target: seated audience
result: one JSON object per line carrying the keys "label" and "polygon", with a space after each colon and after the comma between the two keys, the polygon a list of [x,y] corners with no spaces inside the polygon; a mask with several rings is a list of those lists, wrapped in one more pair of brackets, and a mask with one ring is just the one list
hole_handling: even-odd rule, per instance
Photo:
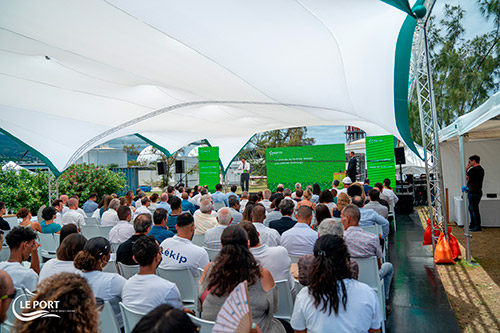
{"label": "seated audience", "polygon": [[101,218],[103,215],[105,211],[107,211],[109,204],[113,198],[111,195],[105,195],[103,199],[99,202],[98,209],[95,210],[92,216],[93,217]]}
{"label": "seated audience", "polygon": [[281,219],[282,215],[279,209],[280,202],[284,199],[281,197],[277,197],[277,198],[273,200],[270,206],[270,212],[266,212],[266,217],[263,224],[269,227],[270,226],[270,222]]}
{"label": "seated audience", "polygon": [[52,201],[52,208],[53,206],[56,210],[56,217],[54,220],[54,222],[60,225],[62,225],[62,212],[64,208],[62,200],[57,199]]}
{"label": "seated audience", "polygon": [[58,258],[51,259],[44,264],[40,272],[39,278],[39,282],[41,282],[45,279],[53,275],[64,272],[69,273],[77,273],[80,271],[74,267],[74,259],[77,254],[84,249],[87,239],[82,235],[76,233],[68,236],[62,241],[56,252]]}
{"label": "seated audience", "polygon": [[269,222],[269,227],[278,231],[279,234],[281,235],[286,231],[292,228],[296,223],[292,218],[294,211],[295,206],[292,200],[286,200],[282,199],[279,205],[279,208],[282,216],[280,219]]}
{"label": "seated audience", "polygon": [[[346,206],[342,212],[342,223],[344,227],[344,238],[352,258],[364,258],[376,256],[378,261],[380,278],[384,280],[385,295],[386,301],[389,297],[389,293],[391,282],[393,275],[393,265],[388,262],[382,263],[381,261],[383,256],[379,239],[377,235],[368,232],[359,227],[360,212],[357,206],[351,204]],[[386,311],[391,311],[388,307]]]}
{"label": "seated audience", "polygon": [[318,204],[319,202],[319,196],[321,193],[321,189],[318,183],[314,183],[312,187],[310,185],[306,188],[310,188],[310,189],[312,193],[311,202],[315,203],[313,204]]}
{"label": "seated audience", "polygon": [[359,196],[355,196],[352,200],[352,204],[356,205],[359,209],[361,215],[359,223],[359,226],[363,227],[364,226],[368,226],[377,224],[381,226],[383,231],[383,237],[386,238],[389,233],[389,221],[383,217],[373,210],[364,208],[364,200]]}
{"label": "seated audience", "polygon": [[295,285],[295,280],[290,270],[291,265],[291,261],[287,251],[284,247],[280,246],[270,247],[264,244],[261,244],[257,230],[253,224],[248,222],[242,222],[240,225],[247,233],[250,243],[250,251],[261,267],[268,269],[275,281],[284,280],[288,280],[290,289],[294,295]]}
{"label": "seated audience", "polygon": [[204,246],[211,249],[220,250],[221,248],[220,237],[223,231],[227,226],[231,224],[232,218],[231,211],[226,207],[219,209],[216,219],[219,224],[215,227],[206,231],[205,235]]}
{"label": "seated audience", "polygon": [[195,234],[198,235],[205,234],[206,231],[217,226],[217,222],[215,217],[212,214],[213,205],[211,199],[208,197],[204,197],[200,202],[200,209],[194,215],[195,230]]}
{"label": "seated audience", "polygon": [[259,234],[259,238],[261,243],[272,247],[280,245],[281,237],[277,230],[267,227],[263,223],[265,216],[266,212],[265,207],[260,204],[256,204],[253,208],[252,213],[252,221],[257,230]]}
{"label": "seated audience", "polygon": [[391,206],[394,207],[399,200],[399,199],[392,188],[390,186],[391,181],[387,178],[383,180],[384,188],[382,192],[381,193],[381,197],[388,201]]}
{"label": "seated audience", "polygon": [[79,233],[77,228],[76,225],[72,224],[68,224],[68,225],[63,226],[60,231],[60,245],[64,240],[65,238],[71,234],[75,233]]}
{"label": "seated audience", "polygon": [[[37,249],[39,245],[36,242],[37,234],[30,228],[18,227],[12,229],[6,236],[6,242],[10,250],[10,256],[8,261],[0,262],[0,269],[5,271],[9,274],[13,281],[15,288],[24,288],[30,291],[34,291],[38,282],[38,274],[40,270],[40,264]],[[23,262],[27,261],[30,257],[31,255],[31,264],[30,269],[23,265]]]}
{"label": "seated audience", "polygon": [[138,202],[140,202],[140,206],[137,206],[137,202],[136,203],[136,210],[134,214],[134,219],[140,214],[148,214],[152,216],[152,212],[149,209],[150,203],[151,205],[151,201],[144,193],[144,195]]}
{"label": "seated audience", "polygon": [[189,199],[189,195],[188,192],[183,192],[181,196],[182,198],[182,211],[187,211],[191,213],[192,214],[194,214],[196,210],[196,208],[193,203],[192,203],[187,199]]}
{"label": "seated audience", "polygon": [[374,185],[374,189],[380,190],[379,191],[380,194],[379,199],[379,203],[384,206],[390,211],[390,205],[389,201],[382,198],[382,194],[384,189],[384,187],[382,183],[379,182]]}
{"label": "seated audience", "polygon": [[328,218],[332,218],[331,212],[329,208],[325,205],[323,204],[319,204],[316,206],[315,215],[315,224],[313,227],[314,230],[317,230],[319,226],[323,220]]}
{"label": "seated audience", "polygon": [[40,225],[40,223],[36,222],[31,222],[32,215],[30,210],[27,208],[22,208],[16,214],[17,218],[21,218],[22,220],[19,224],[19,226],[30,228],[35,231],[41,233],[42,231]]}
{"label": "seated audience", "polygon": [[151,213],[155,213],[153,212],[157,209],[158,201],[159,197],[157,193],[153,193],[149,198],[151,203],[150,204],[148,208],[149,209]]}
{"label": "seated audience", "polygon": [[388,218],[388,208],[383,205],[379,202],[380,197],[380,193],[378,189],[374,188],[373,188],[368,191],[368,195],[370,200],[370,202],[365,205],[364,208],[367,209],[371,209],[373,210],[386,219]]}
{"label": "seated audience", "polygon": [[173,333],[177,332],[188,333],[194,333],[198,332],[198,328],[191,320],[186,313],[167,304],[161,304],[142,318],[135,327],[132,333]]}
{"label": "seated audience", "polygon": [[[342,223],[332,218],[324,219],[318,229],[318,236],[320,237],[324,235],[335,235],[343,238],[344,229]],[[301,256],[298,261],[298,269],[299,281],[303,286],[307,286],[309,283],[309,274],[311,270],[311,266],[314,259],[314,254]],[[352,278],[358,279],[359,270],[359,266],[354,260],[350,260],[350,266],[352,274]]]}
{"label": "seated audience", "polygon": [[134,227],[130,222],[132,217],[132,213],[128,206],[119,206],[117,213],[119,220],[115,226],[110,230],[108,236],[108,240],[113,244],[119,244],[123,243],[133,236],[135,232]]}
{"label": "seated audience", "polygon": [[167,238],[173,237],[174,233],[167,228],[167,220],[168,216],[166,210],[162,208],[157,208],[153,215],[153,220],[154,224],[151,229],[148,235],[152,236],[160,243]]}
{"label": "seated audience", "polygon": [[237,185],[232,185],[230,188],[230,192],[226,193],[226,197],[227,197],[229,201],[229,197],[231,196],[235,196],[238,200],[239,202],[239,198],[237,194],[235,193],[237,189]]}
{"label": "seated audience", "polygon": [[15,299],[16,295],[16,290],[13,283],[12,279],[9,274],[2,270],[0,270],[0,325],[6,320],[6,313],[10,306],[11,302]]}
{"label": "seated audience", "polygon": [[337,218],[341,216],[341,213],[344,207],[349,204],[351,203],[350,200],[349,196],[345,193],[341,192],[340,194],[339,192],[338,200],[335,208],[332,213],[332,216]]}
{"label": "seated audience", "polygon": [[378,298],[374,290],[367,285],[352,279],[349,264],[349,253],[343,239],[333,235],[323,235],[317,241],[314,247],[314,258],[311,270],[309,286],[301,290],[297,295],[291,320],[291,324],[295,332],[379,332],[383,319]]}
{"label": "seated audience", "polygon": [[252,203],[248,203],[245,207],[245,208],[242,214],[242,221],[247,221],[251,222],[252,220],[252,210],[253,212],[254,204]]}
{"label": "seated audience", "polygon": [[[301,189],[297,189],[295,193],[295,197],[294,199],[292,195],[292,197],[295,202],[298,203],[303,200],[303,195],[304,191]],[[296,208],[298,209],[297,206]]]}
{"label": "seated audience", "polygon": [[119,307],[119,303],[121,299],[123,287],[126,281],[125,278],[116,273],[103,272],[102,268],[106,266],[110,258],[111,250],[111,245],[107,239],[103,237],[95,237],[88,240],[83,250],[78,253],[74,259],[74,266],[81,271],[81,275],[86,279],[93,291],[95,296],[100,298],[105,301],[109,301],[117,318],[120,327],[123,327],[123,322]]}
{"label": "seated audience", "polygon": [[285,247],[288,251],[289,255],[300,256],[310,254],[312,254],[314,245],[318,237],[318,233],[311,228],[310,225],[312,218],[312,208],[305,206],[299,208],[297,215],[297,223],[293,227],[282,234],[281,245]]}
{"label": "seated audience", "polygon": [[350,187],[353,182],[352,182],[351,178],[347,177],[344,177],[342,181],[344,188],[339,191],[339,195],[340,193],[344,193],[347,194],[347,191],[349,187]]}
{"label": "seated audience", "polygon": [[373,187],[370,186],[370,181],[368,178],[364,180],[363,189],[365,193],[365,194],[367,197],[369,192]]}
{"label": "seated audience", "polygon": [[228,207],[228,200],[227,196],[223,193],[222,192],[222,184],[217,184],[215,188],[216,188],[216,192],[212,195],[212,199],[214,203],[222,203],[226,206],[224,207]]}
{"label": "seated audience", "polygon": [[290,189],[286,188],[283,192],[284,200],[291,200],[294,204],[294,212],[296,209],[297,203],[298,202],[291,198],[292,193]]}
{"label": "seated audience", "polygon": [[240,223],[242,219],[242,215],[240,212],[240,203],[238,197],[234,195],[232,195],[228,197],[228,199],[230,212],[233,219],[231,223],[233,225]]}
{"label": "seated audience", "polygon": [[98,208],[98,204],[96,202],[97,198],[97,194],[95,193],[90,193],[89,198],[83,205],[82,208],[85,213],[92,213]]}
{"label": "seated audience", "polygon": [[169,230],[175,234],[176,233],[177,233],[176,227],[177,219],[178,215],[182,213],[182,202],[179,198],[174,196],[170,201],[171,213],[168,217],[166,226],[167,224],[168,230]]}
{"label": "seated audience", "polygon": [[322,204],[326,205],[329,209],[329,210],[331,213],[336,206],[336,205],[334,202],[334,198],[333,194],[331,190],[325,190],[321,192],[319,196],[319,203]]}
{"label": "seated audience", "polygon": [[283,184],[278,184],[277,189],[276,187],[276,191],[274,194],[273,193],[269,199],[272,203],[275,199],[279,198],[283,199],[283,194],[284,188]]}
{"label": "seated audience", "polygon": [[133,254],[132,247],[135,241],[140,238],[148,234],[152,226],[151,214],[144,213],[137,216],[133,223],[133,227],[135,231],[134,235],[133,235],[119,246],[116,253],[117,256],[116,261],[128,265],[137,265],[136,261],[133,258]]}
{"label": "seated audience", "polygon": [[[135,205],[136,209],[137,209],[142,206],[142,201],[145,197],[146,198],[149,200],[145,200],[148,201],[150,204],[150,201],[147,197],[144,191],[143,191],[139,189],[139,191],[137,195],[137,200],[135,197]],[[143,209],[141,213],[146,213],[145,209],[144,211]],[[148,205],[149,207],[149,204]]]}
{"label": "seated audience", "polygon": [[120,206],[120,200],[118,199],[112,199],[109,204],[108,209],[106,212],[104,212],[101,218],[101,225],[104,226],[114,226],[118,223],[119,219],[117,212],[117,211]]}
{"label": "seated audience", "polygon": [[62,217],[62,225],[71,224],[69,223],[74,224],[81,230],[83,225],[84,227],[86,224],[84,220],[84,216],[80,213],[78,211],[78,200],[74,198],[72,198],[68,200],[68,211],[65,212]]}
{"label": "seated audience", "polygon": [[270,198],[272,194],[270,190],[269,189],[265,189],[263,192],[263,200],[259,203],[262,204],[266,209],[266,213],[271,212],[273,209],[270,208],[271,203]]}
{"label": "seated audience", "polygon": [[306,189],[303,193],[302,199],[297,205],[297,209],[303,206],[305,206],[309,207],[313,210],[315,210],[316,205],[311,201],[312,196],[312,192],[308,189]]}
{"label": "seated audience", "polygon": [[4,216],[7,212],[6,206],[4,202],[0,202],[0,230],[10,230],[10,226],[8,222],[4,219],[3,218],[3,214]]}
{"label": "seated audience", "polygon": [[249,193],[247,191],[243,191],[241,196],[240,205],[240,211],[242,212],[244,211],[247,204],[249,200]]}
{"label": "seated audience", "polygon": [[366,198],[364,192],[364,191],[361,185],[357,183],[353,184],[348,188],[348,189],[347,193],[350,198],[352,198],[356,196],[361,196],[363,199],[364,201]]}
{"label": "seated audience", "polygon": [[129,308],[134,311],[141,313],[147,313],[162,304],[168,304],[178,309],[182,310],[183,308],[180,294],[177,286],[173,283],[156,275],[156,269],[162,259],[161,254],[160,247],[154,237],[150,236],[146,236],[138,239],[133,246],[133,254],[140,267],[139,273],[129,278],[126,282],[122,291],[122,302]]}
{"label": "seated audience", "polygon": [[166,210],[168,214],[171,214],[172,212],[170,205],[168,202],[169,201],[169,197],[167,193],[162,193],[160,196],[160,201],[159,205],[158,203],[156,208],[162,208]]}
{"label": "seated audience", "polygon": [[222,249],[212,264],[207,264],[200,280],[198,310],[202,312],[202,318],[214,322],[219,311],[227,297],[240,282],[247,281],[248,287],[249,304],[251,309],[253,321],[265,332],[285,332],[283,325],[272,316],[278,310],[278,294],[271,273],[266,269],[260,267],[248,248],[248,236],[244,229],[239,226],[229,226],[224,231],[221,237]]}
{"label": "seated audience", "polygon": [[85,279],[75,274],[67,273],[62,273],[53,276],[43,281],[38,287],[38,291],[29,304],[22,312],[27,314],[42,310],[47,310],[47,307],[41,308],[45,304],[50,304],[51,301],[57,304],[57,317],[46,316],[35,320],[24,321],[18,320],[16,322],[15,331],[24,333],[41,332],[99,332],[99,314],[96,307],[96,300],[91,288]]}
{"label": "seated audience", "polygon": [[177,222],[177,235],[171,238],[165,239],[161,244],[161,248],[163,249],[162,260],[159,267],[166,269],[189,269],[195,278],[195,279],[200,276],[198,268],[204,268],[209,261],[208,254],[203,248],[196,245],[191,242],[195,229],[193,217],[191,214],[186,212],[179,215]]}
{"label": "seated audience", "polygon": [[[57,216],[57,211],[55,207],[50,206],[45,208],[44,208],[42,212],[42,216],[43,220],[40,224],[41,232],[44,233],[58,233],[60,232],[62,228],[60,224],[55,223],[55,220]],[[70,224],[76,227],[77,230],[79,228],[74,224]]]}
{"label": "seated audience", "polygon": [[[301,183],[296,183],[294,187],[296,191],[291,194],[291,198],[296,200],[297,199],[301,199],[303,192]],[[299,195],[297,195],[297,191],[300,191]]]}

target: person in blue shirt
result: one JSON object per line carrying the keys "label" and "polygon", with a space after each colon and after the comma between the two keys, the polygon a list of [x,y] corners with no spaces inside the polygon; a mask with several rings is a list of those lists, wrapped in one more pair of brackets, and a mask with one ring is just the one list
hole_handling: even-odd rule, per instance
{"label": "person in blue shirt", "polygon": [[82,208],[85,213],[92,213],[98,208],[98,204],[96,202],[97,198],[97,194],[95,193],[90,193],[89,198],[83,205]]}
{"label": "person in blue shirt", "polygon": [[374,188],[369,185],[370,184],[370,180],[369,179],[365,179],[364,182],[363,188],[366,196],[368,196],[369,189],[370,191],[372,188]]}
{"label": "person in blue shirt", "polygon": [[189,196],[190,195],[186,192],[183,192],[181,196],[182,196],[182,211],[189,211],[192,215],[196,211],[196,207],[188,200]]}
{"label": "person in blue shirt", "polygon": [[212,195],[212,199],[214,203],[224,203],[225,207],[227,207],[229,206],[228,201],[228,197],[224,194],[221,192],[222,188],[222,184],[217,184],[216,187],[216,192]]}
{"label": "person in blue shirt", "polygon": [[153,216],[153,220],[154,224],[148,234],[149,236],[153,236],[160,243],[166,239],[174,236],[174,233],[168,229],[167,225],[167,219],[168,215],[166,210],[162,208],[155,209]]}
{"label": "person in blue shirt", "polygon": [[61,229],[61,225],[54,223],[54,219],[56,218],[57,210],[52,206],[50,206],[43,209],[42,214],[43,221],[40,224],[42,232],[43,233],[56,233],[60,231]]}
{"label": "person in blue shirt", "polygon": [[169,197],[167,193],[162,193],[160,196],[161,203],[157,204],[156,208],[162,208],[166,210],[169,215],[170,213],[171,215],[172,211],[170,204],[168,202]]}
{"label": "person in blue shirt", "polygon": [[176,228],[177,220],[178,215],[181,214],[182,210],[182,202],[180,198],[173,196],[175,197],[171,198],[170,204],[172,211],[172,213],[168,217],[167,221],[167,225],[169,230],[176,234],[177,232]]}
{"label": "person in blue shirt", "polygon": [[232,185],[230,188],[230,192],[228,193],[226,193],[226,197],[229,199],[230,196],[235,196],[238,200],[239,202],[239,197],[235,192],[237,189],[237,185]]}

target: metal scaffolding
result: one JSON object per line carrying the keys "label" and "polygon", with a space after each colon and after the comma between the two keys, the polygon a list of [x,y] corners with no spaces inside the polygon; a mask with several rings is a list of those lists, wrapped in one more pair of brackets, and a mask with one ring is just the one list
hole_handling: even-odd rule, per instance
{"label": "metal scaffolding", "polygon": [[427,32],[427,25],[435,0],[427,0],[424,5],[428,9],[426,14],[423,18],[418,19],[413,42],[410,76],[409,98],[411,98],[414,89],[416,86],[421,127],[422,141],[422,145],[424,149],[424,157],[426,174],[428,206],[431,226],[433,250],[434,250],[436,239],[434,236],[434,223],[448,237],[448,231],[445,204],[445,197],[442,173],[442,165],[439,144],[437,115],[434,97],[431,66],[429,56]]}
{"label": "metal scaffolding", "polygon": [[58,179],[56,178],[50,169],[49,167],[48,170],[48,174],[47,172],[48,178],[48,206],[52,205],[53,200],[58,199],[59,195]]}

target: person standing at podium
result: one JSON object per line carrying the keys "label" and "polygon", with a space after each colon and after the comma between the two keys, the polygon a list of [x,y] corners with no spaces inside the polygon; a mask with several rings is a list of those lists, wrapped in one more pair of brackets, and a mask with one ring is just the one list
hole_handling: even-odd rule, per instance
{"label": "person standing at podium", "polygon": [[351,151],[349,154],[350,159],[348,163],[347,172],[347,176],[351,179],[352,183],[355,183],[356,182],[357,166],[357,159],[356,159],[354,151]]}
{"label": "person standing at podium", "polygon": [[484,170],[480,164],[480,157],[477,155],[473,155],[469,157],[469,161],[467,167],[466,177],[468,190],[469,211],[471,220],[470,223],[470,231],[473,232],[481,231],[481,220],[479,208],[479,204],[481,200],[482,194],[482,187],[484,176]]}
{"label": "person standing at podium", "polygon": [[250,163],[249,163],[244,159],[246,158],[241,158],[241,160],[238,169],[241,173],[240,184],[241,184],[242,192],[247,191],[248,193],[249,189],[250,167]]}

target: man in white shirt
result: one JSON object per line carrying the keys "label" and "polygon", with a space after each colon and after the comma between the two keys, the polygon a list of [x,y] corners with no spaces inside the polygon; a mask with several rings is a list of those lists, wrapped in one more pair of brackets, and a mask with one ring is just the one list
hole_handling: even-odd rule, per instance
{"label": "man in white shirt", "polygon": [[240,212],[243,212],[248,202],[249,197],[249,193],[245,191],[243,192],[242,192],[240,204]]}
{"label": "man in white shirt", "polygon": [[352,180],[348,177],[344,177],[342,181],[344,188],[338,192],[340,193],[338,194],[343,193],[347,194],[347,191],[350,186],[351,184],[352,186]]}
{"label": "man in white shirt", "polygon": [[68,204],[69,210],[65,213],[63,214],[62,221],[62,225],[73,224],[74,224],[81,230],[83,225],[84,227],[86,224],[84,220],[84,216],[77,211],[78,207],[78,201],[74,198],[72,198],[68,200]]}
{"label": "man in white shirt", "polygon": [[242,192],[247,191],[248,193],[249,189],[250,170],[251,168],[250,163],[249,163],[245,160],[246,159],[242,157],[237,170],[242,173],[241,174],[240,183],[242,190]]}
{"label": "man in white shirt", "polygon": [[206,231],[217,226],[216,218],[212,214],[213,205],[209,197],[204,197],[200,202],[200,207],[199,211],[196,211],[194,215],[195,235],[206,234]]}
{"label": "man in white shirt", "polygon": [[[9,274],[13,281],[15,288],[25,288],[30,291],[34,291],[38,283],[38,276],[40,269],[37,251],[38,245],[35,240],[37,236],[35,232],[30,228],[25,228],[20,226],[12,229],[6,236],[6,241],[11,252],[8,261],[0,262],[0,269],[3,270]],[[30,258],[31,255],[31,268],[25,267],[22,263]]]}
{"label": "man in white shirt", "polygon": [[314,245],[318,237],[318,233],[309,226],[312,219],[312,208],[305,206],[301,206],[296,214],[297,222],[293,227],[282,234],[281,245],[285,247],[288,251],[289,255],[298,256],[312,254],[313,252]]}
{"label": "man in white shirt", "polygon": [[259,203],[261,204],[266,208],[266,212],[270,212],[274,210],[270,208],[272,202],[268,199],[270,198],[272,194],[270,190],[268,189],[267,189],[263,191],[263,200]]}
{"label": "man in white shirt", "polygon": [[294,294],[295,284],[295,280],[290,270],[291,265],[291,261],[287,251],[284,247],[280,246],[270,247],[264,244],[261,244],[257,230],[253,224],[248,222],[244,222],[240,225],[247,232],[250,243],[250,251],[260,265],[269,270],[275,281],[284,280],[288,280],[292,294]]}
{"label": "man in white shirt", "polygon": [[76,199],[77,203],[77,210],[83,217],[87,217],[86,213],[85,212],[82,208],[79,207],[79,197],[77,195],[73,195],[69,198],[72,199]]}
{"label": "man in white shirt", "polygon": [[122,292],[122,303],[132,310],[143,313],[148,313],[161,304],[168,304],[182,311],[183,307],[180,294],[177,286],[173,283],[156,275],[156,269],[161,261],[161,254],[160,247],[153,236],[145,236],[138,239],[133,245],[133,258],[140,265],[139,273],[129,278],[123,287]]}
{"label": "man in white shirt", "polygon": [[115,226],[109,231],[108,240],[113,244],[120,244],[126,241],[136,233],[132,224],[130,224],[131,218],[131,211],[128,206],[119,206],[117,214],[119,220]]}
{"label": "man in white shirt", "polygon": [[63,208],[61,212],[61,215],[64,215],[69,209],[67,205],[69,198],[68,196],[63,194],[64,195],[60,195],[59,200],[63,201],[62,202]]}
{"label": "man in white shirt", "polygon": [[363,207],[367,209],[372,209],[382,216],[386,219],[388,218],[388,208],[382,205],[379,201],[380,197],[380,193],[378,188],[373,188],[368,191],[368,195],[370,200],[370,202]]}
{"label": "man in white shirt", "polygon": [[191,240],[194,234],[195,227],[193,217],[191,214],[186,212],[179,215],[177,221],[176,229],[178,234],[173,237],[165,239],[161,244],[161,248],[163,249],[162,257],[162,261],[159,266],[160,268],[169,269],[189,269],[196,281],[200,275],[198,268],[204,269],[209,262],[208,254],[203,248],[193,244]]}
{"label": "man in white shirt", "polygon": [[56,218],[54,221],[55,222],[58,224],[62,225],[62,212],[64,207],[63,204],[62,200],[58,199],[57,199],[52,202],[52,205],[56,210],[57,211]]}
{"label": "man in white shirt", "polygon": [[301,198],[297,198],[297,191],[299,191],[299,190],[303,192],[302,190],[302,186],[301,183],[296,183],[295,186],[295,191],[291,194],[291,198],[294,199],[299,199]]}
{"label": "man in white shirt", "polygon": [[[12,301],[16,294],[14,285],[12,279],[9,274],[2,270],[0,270],[0,325],[4,322],[6,318],[6,313],[9,308]],[[6,297],[3,296],[6,295]]]}
{"label": "man in white shirt", "polygon": [[226,207],[219,209],[216,219],[219,224],[215,227],[206,231],[205,236],[204,246],[211,249],[219,250],[222,248],[221,241],[221,235],[224,230],[232,221],[232,215],[230,209]]}
{"label": "man in white shirt", "polygon": [[290,189],[286,188],[285,190],[284,188],[283,195],[284,196],[283,200],[291,200],[294,204],[294,212],[297,208],[297,201],[293,199],[292,198],[291,196],[292,194]]}
{"label": "man in white shirt", "polygon": [[117,210],[120,206],[120,202],[119,199],[112,199],[108,206],[108,210],[104,212],[101,218],[101,225],[104,226],[114,226],[118,223],[119,219],[118,215],[117,214]]}
{"label": "man in white shirt", "polygon": [[266,214],[264,206],[260,204],[256,204],[253,209],[251,214],[253,223],[259,233],[260,242],[271,247],[280,245],[281,238],[278,232],[274,229],[265,226],[263,223]]}
{"label": "man in white shirt", "polygon": [[162,193],[160,197],[161,202],[156,206],[156,209],[161,208],[165,209],[169,215],[170,213],[171,215],[172,211],[170,205],[168,202],[169,197],[167,193]]}
{"label": "man in white shirt", "polygon": [[141,206],[135,210],[134,217],[140,214],[146,213],[151,215],[151,218],[153,214],[151,212],[148,208],[150,206],[151,202],[149,198],[145,196],[141,199]]}
{"label": "man in white shirt", "polygon": [[242,215],[240,212],[240,204],[239,199],[235,196],[230,196],[228,200],[231,213],[231,215],[233,219],[231,223],[233,225],[240,223],[242,219]]}

